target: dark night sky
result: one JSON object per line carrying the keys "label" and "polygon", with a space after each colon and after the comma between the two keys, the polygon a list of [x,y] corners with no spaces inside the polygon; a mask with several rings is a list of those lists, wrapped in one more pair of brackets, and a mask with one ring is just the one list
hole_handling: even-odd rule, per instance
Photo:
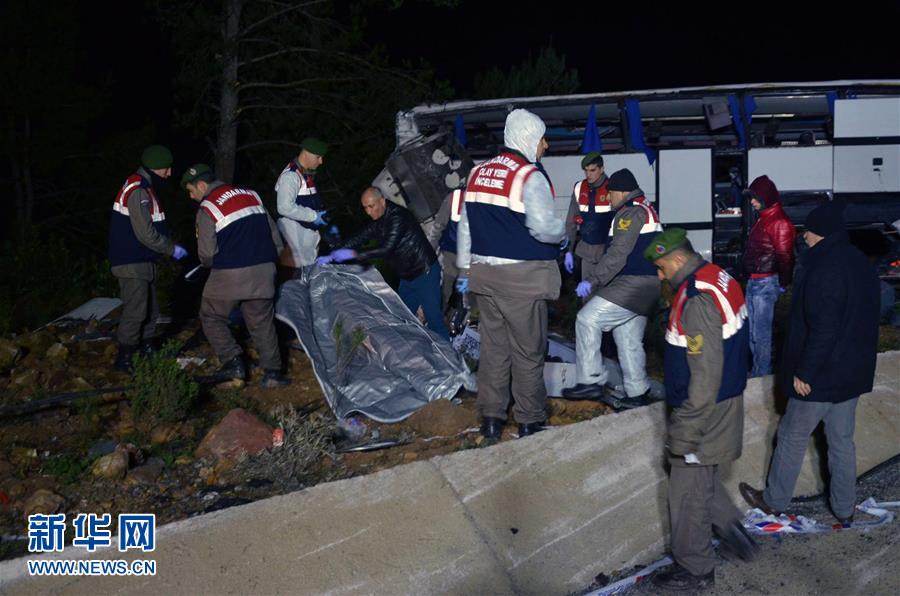
{"label": "dark night sky", "polygon": [[[774,4],[718,2],[712,9],[681,2],[664,2],[659,8],[645,2],[494,2],[482,0],[460,0],[456,8],[435,7],[427,0],[406,0],[400,10],[367,9],[366,43],[384,46],[394,61],[423,58],[435,68],[438,76],[451,82],[459,99],[470,95],[475,74],[492,66],[511,67],[551,43],[580,74],[580,93],[730,83],[828,80],[858,78],[900,78],[895,28],[900,21],[900,3],[852,3],[839,13],[818,2],[816,9],[790,7],[788,2]],[[163,128],[171,112],[171,74],[177,66],[151,15],[143,11],[141,2],[81,3],[86,60],[84,76],[92,81],[111,80],[114,121],[136,111],[152,115]],[[139,43],[124,42],[115,23],[126,23],[145,32]],[[139,74],[148,83],[137,95],[126,81]]]}

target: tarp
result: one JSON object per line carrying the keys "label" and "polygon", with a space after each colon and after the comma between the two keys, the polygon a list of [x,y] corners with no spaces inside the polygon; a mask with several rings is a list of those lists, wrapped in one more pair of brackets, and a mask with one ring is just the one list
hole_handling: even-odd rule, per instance
{"label": "tarp", "polygon": [[276,317],[292,327],[312,363],[315,375],[332,410],[340,419],[358,412],[380,422],[395,422],[404,419],[428,403],[437,399],[452,399],[462,386],[474,391],[475,382],[463,359],[450,344],[424,327],[385,282],[377,270],[354,265],[305,266],[297,278],[282,285],[276,305]]}

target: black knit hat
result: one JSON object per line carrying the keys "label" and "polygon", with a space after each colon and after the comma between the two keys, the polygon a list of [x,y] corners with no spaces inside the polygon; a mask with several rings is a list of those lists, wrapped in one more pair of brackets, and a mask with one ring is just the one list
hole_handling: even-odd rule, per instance
{"label": "black knit hat", "polygon": [[844,208],[844,204],[840,202],[830,201],[815,208],[808,216],[805,223],[806,229],[820,236],[825,237],[844,230],[845,228],[845,222],[842,213]]}
{"label": "black knit hat", "polygon": [[607,189],[610,191],[616,191],[631,192],[639,188],[637,181],[629,169],[621,169],[612,174],[609,178]]}

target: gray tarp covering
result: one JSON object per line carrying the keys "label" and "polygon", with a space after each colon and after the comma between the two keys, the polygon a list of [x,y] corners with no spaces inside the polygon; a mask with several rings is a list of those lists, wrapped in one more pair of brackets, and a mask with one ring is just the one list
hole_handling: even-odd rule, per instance
{"label": "gray tarp covering", "polygon": [[292,326],[312,363],[315,374],[332,409],[339,418],[359,412],[380,422],[394,422],[404,419],[432,400],[452,398],[463,385],[474,390],[474,380],[461,356],[444,340],[423,327],[375,269],[346,265],[305,267],[298,278],[283,284],[276,305],[276,318]]}

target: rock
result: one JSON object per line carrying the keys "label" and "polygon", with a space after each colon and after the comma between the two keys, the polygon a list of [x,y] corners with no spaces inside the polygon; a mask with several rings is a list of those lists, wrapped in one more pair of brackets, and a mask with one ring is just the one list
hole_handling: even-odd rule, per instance
{"label": "rock", "polygon": [[48,389],[55,392],[62,389],[70,382],[71,378],[70,374],[63,370],[55,371],[46,382]]}
{"label": "rock", "polygon": [[117,356],[118,352],[118,345],[112,343],[106,347],[103,352],[103,360],[108,363],[112,363]]}
{"label": "rock", "polygon": [[236,463],[244,453],[253,457],[272,446],[272,428],[255,416],[240,408],[235,408],[228,412],[221,422],[210,430],[204,438],[194,454],[196,458],[213,457],[231,463]]}
{"label": "rock", "polygon": [[128,453],[117,449],[110,453],[99,458],[95,463],[92,469],[92,473],[95,477],[112,480],[119,480],[124,477],[128,469]]}
{"label": "rock", "polygon": [[151,484],[155,482],[162,472],[165,466],[164,461],[159,458],[151,458],[143,465],[135,468],[129,471],[126,478],[126,482],[130,485],[143,484]]}
{"label": "rock", "polygon": [[13,370],[11,377],[11,385],[17,388],[32,391],[37,388],[40,382],[40,372],[33,368],[26,368],[20,365],[20,366]]}
{"label": "rock", "polygon": [[112,453],[117,445],[117,442],[113,440],[101,440],[94,444],[88,451],[88,457],[92,459],[98,457]]}
{"label": "rock", "polygon": [[169,442],[178,437],[180,430],[180,424],[161,424],[156,426],[151,430],[150,437],[151,446],[159,446]]}
{"label": "rock", "polygon": [[124,438],[133,435],[136,431],[132,414],[130,409],[122,411],[120,420],[116,425],[114,429],[114,433],[117,437]]}
{"label": "rock", "polygon": [[41,358],[45,356],[49,348],[59,341],[54,334],[46,330],[24,335],[19,338],[19,345],[28,350],[29,354],[37,358]]}
{"label": "rock", "polygon": [[404,461],[413,461],[417,459],[418,459],[418,453],[414,452],[407,452],[402,455],[404,456],[403,457]]}
{"label": "rock", "polygon": [[45,356],[48,359],[52,361],[59,361],[64,362],[68,358],[70,351],[61,343],[55,343],[47,349]]}
{"label": "rock", "polygon": [[70,379],[66,386],[65,385],[66,390],[75,392],[80,391],[85,391],[89,390],[94,389],[94,386],[88,382],[82,377],[78,376]]}
{"label": "rock", "polygon": [[25,466],[29,465],[37,460],[37,451],[35,448],[19,447],[13,447],[10,452],[10,460],[12,464],[19,466]]}
{"label": "rock", "polygon": [[5,371],[13,367],[14,364],[21,354],[19,346],[14,342],[5,338],[0,338],[0,372]]}
{"label": "rock", "polygon": [[65,502],[63,498],[49,490],[45,489],[39,489],[32,494],[27,500],[24,505],[24,517],[27,522],[29,516],[33,514],[52,514],[59,513],[63,509]]}
{"label": "rock", "polygon": [[478,426],[478,419],[475,412],[462,407],[453,405],[449,400],[439,399],[430,403],[407,419],[406,424],[418,434],[426,437],[439,436],[453,436],[471,427]]}
{"label": "rock", "polygon": [[180,466],[190,465],[193,461],[194,460],[190,457],[186,456],[182,456],[177,458],[174,462],[175,465]]}

